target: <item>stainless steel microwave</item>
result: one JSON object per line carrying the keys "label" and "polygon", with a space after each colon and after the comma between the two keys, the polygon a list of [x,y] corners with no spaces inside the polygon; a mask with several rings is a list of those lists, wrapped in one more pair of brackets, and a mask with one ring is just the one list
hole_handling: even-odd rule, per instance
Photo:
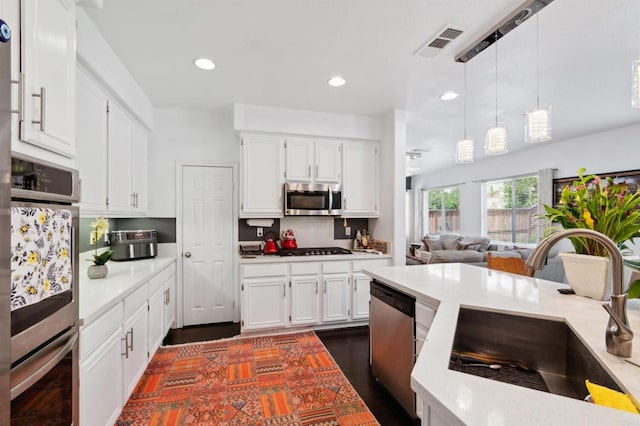
{"label": "stainless steel microwave", "polygon": [[320,184],[298,183],[285,183],[284,188],[284,212],[285,216],[305,215],[328,216],[336,216],[342,214],[342,186],[338,184]]}

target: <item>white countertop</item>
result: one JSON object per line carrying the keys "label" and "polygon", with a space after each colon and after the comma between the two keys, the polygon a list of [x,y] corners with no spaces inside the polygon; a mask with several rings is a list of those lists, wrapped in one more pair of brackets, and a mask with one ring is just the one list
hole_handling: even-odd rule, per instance
{"label": "white countertop", "polygon": [[[606,352],[604,336],[608,315],[601,306],[603,302],[575,295],[561,295],[555,290],[568,285],[495,271],[471,265],[450,263],[444,264],[370,268],[363,271],[374,278],[415,297],[418,302],[438,307],[426,340],[412,372],[411,385],[419,398],[423,398],[447,424],[486,425],[640,425],[640,416],[568,398],[453,371],[448,368],[460,305],[539,316],[565,319],[617,381],[623,390],[640,402],[640,368]],[[640,300],[636,299],[628,302],[628,314],[631,327],[636,333],[632,360],[640,362]]]}
{"label": "white countertop", "polygon": [[258,255],[254,257],[245,257],[239,256],[239,264],[279,263],[304,262],[312,261],[317,262],[343,260],[365,260],[388,259],[392,258],[391,254],[380,254],[360,252],[353,252],[352,254],[334,255],[295,256],[263,255]]}
{"label": "white countertop", "polygon": [[89,279],[86,271],[91,262],[81,262],[81,268],[79,272],[80,280],[79,325],[85,326],[92,322],[129,295],[143,283],[165,268],[176,259],[176,255],[160,255],[155,258],[121,262],[111,261],[107,263],[109,272],[107,277],[100,279]]}

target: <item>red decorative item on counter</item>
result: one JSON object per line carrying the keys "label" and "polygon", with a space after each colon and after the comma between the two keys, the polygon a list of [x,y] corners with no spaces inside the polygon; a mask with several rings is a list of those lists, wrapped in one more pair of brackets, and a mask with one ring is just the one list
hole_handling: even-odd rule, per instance
{"label": "red decorative item on counter", "polygon": [[278,250],[277,246],[275,242],[275,239],[277,236],[276,232],[269,232],[265,233],[265,244],[263,249],[263,253],[266,254],[277,254]]}
{"label": "red decorative item on counter", "polygon": [[291,228],[287,230],[282,232],[282,237],[281,242],[282,248],[287,249],[295,249],[297,248],[297,244],[295,239],[294,232]]}

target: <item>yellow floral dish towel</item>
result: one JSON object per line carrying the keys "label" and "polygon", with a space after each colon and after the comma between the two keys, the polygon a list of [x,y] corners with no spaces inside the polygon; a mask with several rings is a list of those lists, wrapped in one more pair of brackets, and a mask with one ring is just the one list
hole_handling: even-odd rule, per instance
{"label": "yellow floral dish towel", "polygon": [[11,311],[39,302],[51,296],[71,289],[73,276],[71,249],[72,241],[72,215],[70,210],[29,207],[11,207]]}
{"label": "yellow floral dish towel", "polygon": [[588,380],[585,380],[586,386],[592,397],[594,403],[596,404],[618,409],[637,414],[640,413],[629,397],[625,394],[597,384],[592,383]]}

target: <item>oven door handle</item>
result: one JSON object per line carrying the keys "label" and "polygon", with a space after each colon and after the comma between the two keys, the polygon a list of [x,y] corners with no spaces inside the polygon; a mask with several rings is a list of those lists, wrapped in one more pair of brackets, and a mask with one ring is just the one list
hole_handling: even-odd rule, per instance
{"label": "oven door handle", "polygon": [[11,398],[12,400],[34,384],[44,376],[58,363],[63,359],[76,343],[78,335],[75,325],[67,332],[60,336],[33,355],[11,370]]}

